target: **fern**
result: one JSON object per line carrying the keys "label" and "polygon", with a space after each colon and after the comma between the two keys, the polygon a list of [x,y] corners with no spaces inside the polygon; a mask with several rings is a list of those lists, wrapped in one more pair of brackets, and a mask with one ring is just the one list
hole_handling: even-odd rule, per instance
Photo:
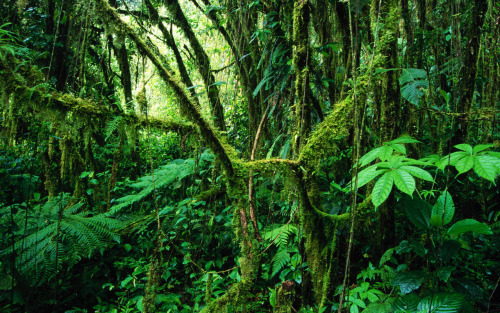
{"label": "fern", "polygon": [[121,127],[124,121],[123,117],[121,116],[117,116],[115,117],[107,123],[105,133],[105,141],[108,141],[109,137],[118,129]]}
{"label": "fern", "polygon": [[145,176],[140,178],[129,186],[139,191],[135,193],[130,194],[116,200],[117,204],[110,209],[109,214],[114,214],[131,205],[144,199],[153,193],[155,187],[157,190],[173,184],[194,173],[195,171],[195,161],[191,158],[186,160],[175,160],[170,163],[155,170],[154,171],[154,176],[155,180],[153,185],[153,176]]}
{"label": "fern", "polygon": [[65,193],[42,205],[38,205],[32,210],[18,208],[18,212],[14,217],[14,221],[20,228],[15,245],[0,254],[4,256],[16,252],[16,266],[23,275],[32,277],[39,284],[51,278],[62,269],[63,264],[71,266],[77,263],[83,257],[89,257],[96,251],[103,251],[112,241],[119,242],[120,238],[116,231],[122,228],[123,223],[117,220],[99,215],[97,216],[87,217],[88,213],[77,213],[85,204],[79,203],[65,209],[68,204],[70,197]]}
{"label": "fern", "polygon": [[272,272],[271,277],[273,277],[283,269],[290,261],[290,253],[287,247],[283,246],[277,251],[277,252],[272,261]]}
{"label": "fern", "polygon": [[286,224],[279,227],[270,230],[264,233],[263,237],[266,241],[271,242],[275,241],[274,242],[275,245],[281,248],[286,245],[288,242],[289,237],[293,234],[297,234],[298,230],[296,226],[288,224]]}

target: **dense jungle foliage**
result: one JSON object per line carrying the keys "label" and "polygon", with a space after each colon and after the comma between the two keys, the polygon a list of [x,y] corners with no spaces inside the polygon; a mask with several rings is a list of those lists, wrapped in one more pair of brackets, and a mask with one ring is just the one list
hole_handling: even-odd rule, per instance
{"label": "dense jungle foliage", "polygon": [[0,9],[0,312],[215,312],[351,312],[500,312],[500,128],[500,2],[491,0],[11,0],[1,0]]}

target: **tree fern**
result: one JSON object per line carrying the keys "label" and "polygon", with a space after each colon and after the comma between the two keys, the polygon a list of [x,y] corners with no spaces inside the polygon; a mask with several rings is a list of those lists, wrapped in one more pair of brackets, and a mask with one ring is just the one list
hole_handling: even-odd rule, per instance
{"label": "tree fern", "polygon": [[137,192],[127,195],[116,200],[118,204],[113,206],[108,214],[114,214],[125,208],[130,206],[135,203],[144,199],[153,193],[155,188],[159,190],[173,184],[194,173],[195,171],[195,163],[194,159],[188,159],[186,160],[175,160],[168,164],[154,170],[154,184],[153,181],[153,177],[150,175],[142,177],[130,185],[133,189],[139,190]]}
{"label": "tree fern", "polygon": [[38,205],[32,209],[19,209],[14,217],[14,223],[19,227],[14,245],[4,251],[1,255],[6,256],[16,252],[16,267],[22,275],[33,277],[33,281],[40,283],[52,277],[61,269],[63,264],[72,265],[76,263],[83,257],[89,257],[97,250],[103,250],[113,241],[119,242],[120,238],[116,231],[122,227],[123,223],[117,220],[99,215],[90,217],[88,212],[78,212],[85,204],[79,203],[67,208],[70,197],[64,193],[43,205]]}

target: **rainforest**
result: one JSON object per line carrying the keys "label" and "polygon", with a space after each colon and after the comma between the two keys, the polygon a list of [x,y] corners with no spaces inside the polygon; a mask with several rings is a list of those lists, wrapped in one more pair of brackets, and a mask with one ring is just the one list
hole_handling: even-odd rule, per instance
{"label": "rainforest", "polygon": [[1,0],[0,5],[0,312],[118,313],[122,312],[209,313],[252,312],[299,313],[409,313],[500,312],[500,42],[500,2],[493,0]]}

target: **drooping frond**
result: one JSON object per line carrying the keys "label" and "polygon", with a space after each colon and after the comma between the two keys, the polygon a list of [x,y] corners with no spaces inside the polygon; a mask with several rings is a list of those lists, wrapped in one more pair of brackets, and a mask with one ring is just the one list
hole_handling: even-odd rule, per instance
{"label": "drooping frond", "polygon": [[130,186],[138,191],[138,192],[130,194],[116,200],[118,204],[112,207],[109,213],[112,214],[116,213],[125,208],[130,206],[135,203],[142,200],[153,193],[155,188],[158,190],[181,180],[187,176],[192,175],[195,170],[195,163],[194,159],[190,159],[184,160],[178,159],[158,169],[154,170],[154,178],[150,175],[139,178],[136,182],[131,184]]}
{"label": "drooping frond", "polygon": [[124,226],[121,221],[100,215],[88,217],[81,216],[85,214],[75,213],[85,204],[79,203],[64,209],[70,199],[65,193],[42,205],[39,205],[30,210],[24,209],[19,209],[14,218],[15,222],[21,228],[16,239],[14,246],[1,253],[4,255],[16,252],[16,268],[25,276],[34,277],[33,281],[40,283],[49,279],[62,269],[63,264],[71,265],[75,264],[83,257],[89,257],[96,251],[103,251],[112,241],[119,242],[120,238],[116,231]]}
{"label": "drooping frond", "polygon": [[274,242],[275,245],[279,247],[285,246],[288,242],[289,237],[293,234],[297,234],[297,227],[294,225],[288,224],[287,224],[277,227],[276,226],[278,225],[272,225],[272,229],[269,230],[264,233],[263,237],[266,241],[271,242],[275,241]]}

